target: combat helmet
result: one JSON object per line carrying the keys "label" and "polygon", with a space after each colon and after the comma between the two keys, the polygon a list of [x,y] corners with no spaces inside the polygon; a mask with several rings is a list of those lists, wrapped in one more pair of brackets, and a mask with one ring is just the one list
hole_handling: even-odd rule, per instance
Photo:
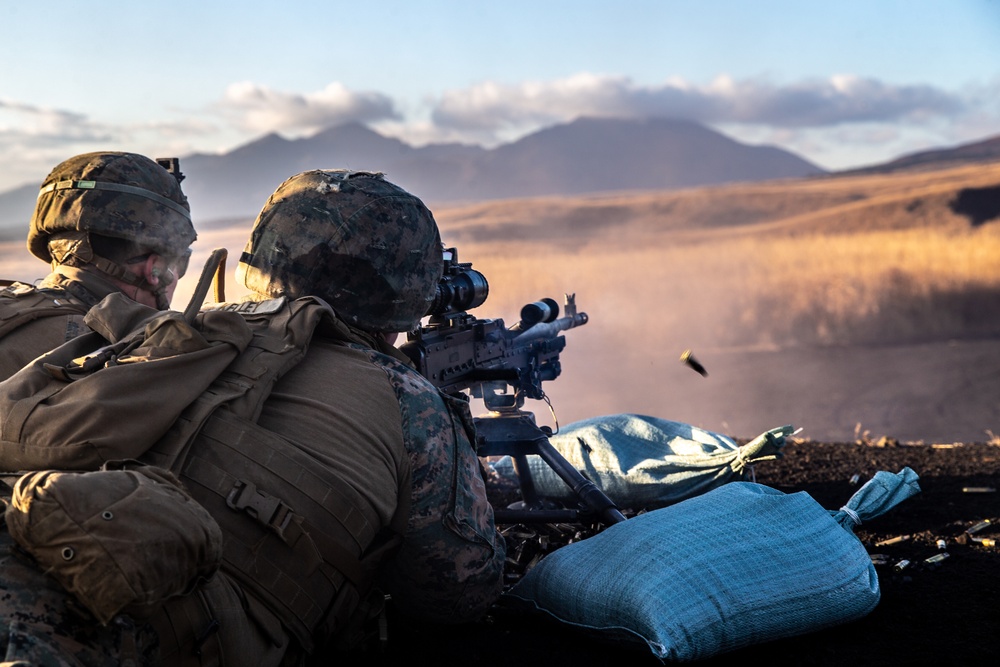
{"label": "combat helmet", "polygon": [[54,265],[91,266],[128,284],[149,288],[161,310],[168,308],[167,288],[178,277],[168,271],[167,278],[154,286],[146,283],[145,277],[130,272],[121,264],[130,257],[115,257],[109,252],[106,240],[119,241],[119,248],[138,253],[155,253],[175,260],[182,276],[190,254],[190,246],[197,237],[192,224],[189,204],[180,187],[182,177],[175,158],[163,159],[169,168],[142,155],[124,152],[93,152],[76,156],[57,165],[43,182],[30,225],[27,244],[30,253]]}
{"label": "combat helmet", "polygon": [[381,173],[312,169],[289,178],[271,195],[257,218],[236,271],[237,280],[255,293],[274,297],[283,295],[293,298],[309,295],[325,299],[345,321],[367,331],[398,332],[412,330],[429,308],[442,272],[442,247],[437,225],[429,209],[416,197],[386,180]]}
{"label": "combat helmet", "polygon": [[[131,241],[161,255],[175,257],[184,255],[197,236],[191,221],[189,204],[181,189],[179,172],[172,173],[156,161],[138,154],[123,152],[94,152],[76,156],[57,165],[43,182],[31,222],[27,243],[30,253],[47,262],[62,260],[51,255],[49,243],[52,238],[79,232],[84,239],[91,234]],[[78,253],[86,261],[86,249]]]}

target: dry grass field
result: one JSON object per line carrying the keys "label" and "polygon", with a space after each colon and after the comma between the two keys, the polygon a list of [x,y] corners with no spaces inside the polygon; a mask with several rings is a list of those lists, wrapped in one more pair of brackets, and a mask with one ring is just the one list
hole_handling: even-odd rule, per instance
{"label": "dry grass field", "polygon": [[[777,182],[669,192],[473,204],[436,211],[447,241],[489,277],[492,293],[479,316],[515,319],[522,303],[571,291],[592,320],[585,327],[568,332],[563,376],[548,389],[562,423],[597,414],[627,411],[653,414],[744,437],[787,422],[803,426],[811,438],[845,440],[864,433],[910,440],[985,440],[998,431],[1000,382],[1000,191],[981,212],[960,212],[963,194],[1000,186],[1000,164],[929,172]],[[710,372],[704,379],[677,361],[690,348]]]}
{"label": "dry grass field", "polygon": [[[746,438],[785,422],[803,426],[811,438],[843,440],[869,435],[928,441],[987,440],[999,431],[1000,341],[1000,163],[930,171],[783,181],[674,191],[597,194],[583,198],[536,198],[433,207],[446,244],[459,248],[459,258],[486,274],[492,292],[476,315],[515,322],[523,303],[575,292],[578,306],[591,317],[588,325],[568,332],[562,377],[547,386],[561,424],[602,413],[643,412]],[[229,249],[227,296],[238,299],[244,292],[231,277],[251,221],[201,226],[192,267],[198,267],[214,247]],[[19,242],[0,245],[4,278],[37,279],[46,268],[27,254]],[[710,373],[705,379],[678,362],[682,351],[691,348]],[[179,286],[175,304],[185,304],[198,273],[194,268]],[[530,406],[543,422],[552,420],[545,405]]]}

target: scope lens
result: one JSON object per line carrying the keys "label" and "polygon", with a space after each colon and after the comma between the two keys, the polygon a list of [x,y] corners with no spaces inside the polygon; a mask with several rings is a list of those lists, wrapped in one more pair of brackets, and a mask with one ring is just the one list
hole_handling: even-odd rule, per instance
{"label": "scope lens", "polygon": [[427,314],[441,314],[464,311],[477,307],[485,302],[489,292],[489,286],[486,278],[481,272],[467,268],[452,276],[444,276],[438,286],[434,301]]}

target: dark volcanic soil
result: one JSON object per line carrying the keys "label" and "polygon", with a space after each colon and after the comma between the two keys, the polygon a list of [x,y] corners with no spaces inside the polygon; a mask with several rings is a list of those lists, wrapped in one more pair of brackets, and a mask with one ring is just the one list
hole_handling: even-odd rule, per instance
{"label": "dark volcanic soil", "polygon": [[[845,625],[792,638],[763,643],[697,663],[715,666],[761,663],[776,667],[798,665],[860,666],[891,665],[964,665],[995,664],[1000,654],[1000,549],[961,539],[965,529],[985,519],[1000,523],[1000,493],[967,491],[972,488],[1000,489],[1000,446],[985,444],[948,445],[902,445],[892,442],[853,444],[805,442],[788,442],[782,459],[757,465],[756,481],[786,492],[806,491],[827,509],[839,509],[864,482],[879,470],[897,472],[907,465],[919,474],[922,492],[855,531],[871,553],[888,554],[894,562],[905,558],[915,564],[900,574],[889,565],[878,566],[882,600],[869,616]],[[467,627],[429,627],[394,614],[390,605],[385,649],[354,656],[348,664],[553,665],[662,664],[647,651],[614,647],[540,617],[497,608],[487,619]],[[946,539],[949,559],[935,569],[921,565],[924,559],[938,552],[937,540]],[[875,547],[876,542],[904,534],[913,538],[896,545]],[[976,535],[1000,539],[1000,527],[992,527]]]}

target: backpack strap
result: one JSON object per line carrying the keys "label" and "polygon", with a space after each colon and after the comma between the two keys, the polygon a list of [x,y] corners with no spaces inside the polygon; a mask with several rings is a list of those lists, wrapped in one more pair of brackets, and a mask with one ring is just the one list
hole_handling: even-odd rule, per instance
{"label": "backpack strap", "polygon": [[236,415],[255,423],[266,400],[278,379],[302,359],[314,332],[324,318],[334,318],[332,308],[322,300],[309,298],[289,302],[285,297],[265,301],[215,304],[205,309],[240,313],[254,334],[246,348],[209,387],[206,391],[184,410],[165,435],[144,453],[143,460],[179,473],[192,443],[207,420],[220,406],[225,405]]}

